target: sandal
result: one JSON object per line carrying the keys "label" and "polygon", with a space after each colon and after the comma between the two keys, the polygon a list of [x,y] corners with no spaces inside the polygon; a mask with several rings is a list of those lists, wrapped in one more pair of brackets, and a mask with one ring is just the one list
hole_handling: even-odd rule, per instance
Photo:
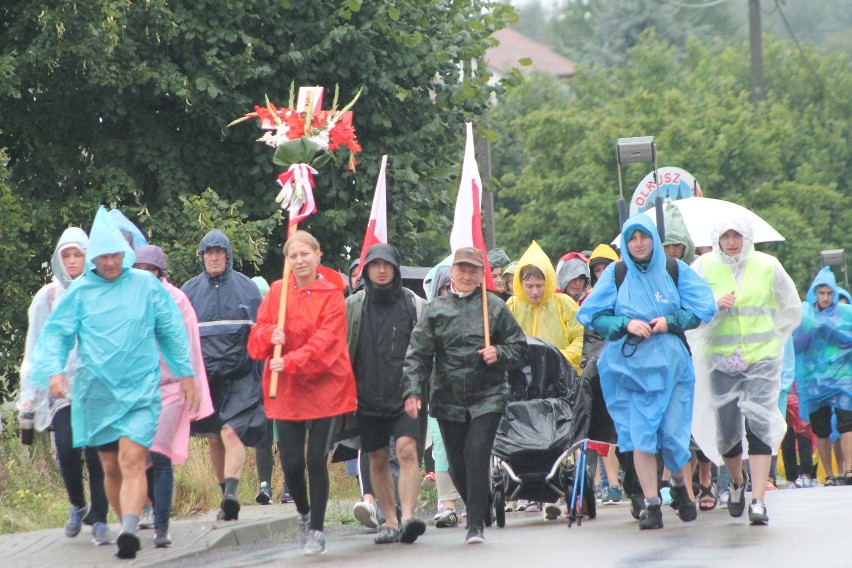
{"label": "sandal", "polygon": [[847,486],[852,486],[852,470],[846,470],[844,474],[844,484]]}
{"label": "sandal", "polygon": [[698,500],[699,502],[699,507],[701,511],[710,511],[716,508],[717,504],[717,497],[714,491],[712,482],[710,486],[703,486],[699,484],[700,492]]}
{"label": "sandal", "polygon": [[836,486],[836,480],[834,476],[827,476],[824,483],[824,487],[835,486]]}

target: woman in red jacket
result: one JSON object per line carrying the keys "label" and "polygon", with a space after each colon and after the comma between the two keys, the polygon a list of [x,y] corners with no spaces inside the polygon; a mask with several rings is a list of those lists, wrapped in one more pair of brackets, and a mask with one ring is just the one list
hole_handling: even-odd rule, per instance
{"label": "woman in red jacket", "polygon": [[[320,266],[321,250],[317,239],[305,231],[298,231],[284,244],[284,254],[291,267],[285,324],[283,330],[277,326],[282,280],[273,283],[258,312],[257,323],[253,326],[248,343],[249,354],[256,359],[266,359],[263,380],[264,402],[267,417],[276,421],[279,449],[285,480],[299,512],[299,523],[304,554],[322,554],[326,551],[323,525],[329,490],[327,462],[327,442],[333,417],[356,410],[356,389],[346,342],[346,325],[343,291],[346,285],[336,271]],[[277,398],[269,398],[271,371],[279,371]],[[283,345],[281,358],[274,358],[274,346]],[[309,497],[305,476],[306,465],[310,482]],[[304,454],[307,432],[307,460]]]}

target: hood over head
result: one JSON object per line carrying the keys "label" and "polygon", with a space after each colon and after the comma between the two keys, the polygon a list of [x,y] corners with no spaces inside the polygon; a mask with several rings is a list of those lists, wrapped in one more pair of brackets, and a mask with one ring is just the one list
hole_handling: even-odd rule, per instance
{"label": "hood over head", "polygon": [[123,273],[131,269],[135,261],[135,254],[117,226],[105,208],[101,206],[97,211],[90,234],[88,247],[86,253],[86,271],[94,273],[96,267],[92,259],[105,254],[123,253],[122,265]]}
{"label": "hood over head", "polygon": [[843,288],[838,288],[838,297],[841,298],[845,298],[850,305],[852,305],[852,294],[850,294],[850,292]]}
{"label": "hood over head", "polygon": [[675,244],[684,246],[685,248],[682,259],[686,264],[691,265],[695,257],[695,249],[694,244],[690,236],[681,212],[673,202],[669,201],[665,213],[665,239],[663,246]]}
{"label": "hood over head", "polygon": [[817,274],[808,291],[806,297],[806,302],[812,306],[817,302],[816,289],[821,286],[827,286],[832,290],[834,294],[832,303],[832,307],[837,306],[839,299],[839,288],[835,277],[829,266],[825,266]]}
{"label": "hood over head", "polygon": [[393,288],[401,288],[401,263],[399,253],[395,246],[387,243],[378,243],[373,245],[368,249],[361,272],[364,285],[368,291],[375,291],[376,289],[373,285],[368,276],[367,270],[370,263],[380,259],[386,261],[394,267],[394,277],[391,286]]}
{"label": "hood over head", "polygon": [[[711,240],[714,254],[723,261],[729,264],[733,262],[738,262],[747,258],[754,252],[754,246],[753,227],[750,219],[743,215],[736,215],[730,218],[718,221],[713,226],[711,230]],[[735,257],[730,257],[723,252],[719,244],[719,238],[729,230],[734,230],[743,236],[743,247],[741,253]]]}
{"label": "hood over head", "polygon": [[502,248],[496,248],[489,251],[487,256],[489,264],[492,269],[496,267],[503,268],[509,264],[511,260]]}
{"label": "hood over head", "polygon": [[536,241],[533,241],[529,248],[525,251],[519,260],[517,270],[514,275],[514,294],[520,300],[526,303],[530,303],[523,289],[523,282],[521,278],[521,274],[524,268],[531,265],[537,267],[543,272],[545,279],[543,299],[541,303],[547,302],[556,292],[556,274],[552,264],[546,254]]}
{"label": "hood over head", "polygon": [[438,297],[441,288],[449,284],[451,280],[450,267],[446,265],[439,265],[436,270],[430,284],[430,298],[433,299]]}
{"label": "hood over head", "polygon": [[584,289],[588,287],[591,277],[587,258],[580,253],[574,252],[569,252],[560,259],[556,269],[556,275],[557,289],[564,292],[567,284],[572,280],[580,276],[586,277],[586,285]]}
{"label": "hood over head", "polygon": [[590,271],[591,286],[593,286],[597,283],[597,279],[594,276],[593,268],[598,264],[608,265],[619,260],[619,257],[615,250],[608,244],[603,243],[598,245],[591,254],[588,264]]}
{"label": "hood over head", "polygon": [[217,247],[224,249],[227,255],[227,263],[225,275],[232,269],[233,257],[231,242],[227,235],[218,229],[213,229],[206,234],[200,242],[198,249],[198,254],[202,269],[206,275],[204,264],[203,255],[206,250],[210,248]]}
{"label": "hood over head", "polygon": [[85,254],[89,243],[89,238],[83,229],[78,227],[70,227],[64,230],[57,243],[51,261],[51,267],[54,276],[65,289],[73,282],[66,270],[61,258],[61,252],[69,248],[77,248]]}
{"label": "hood over head", "polygon": [[361,279],[361,275],[360,270],[356,280],[354,285],[353,285],[349,276],[352,272],[354,268],[359,266],[361,262],[359,258],[355,258],[350,264],[348,268],[345,281],[347,286],[347,293],[350,295],[361,289],[363,286],[363,282]]}
{"label": "hood over head", "polygon": [[122,233],[122,234],[127,233],[132,237],[132,248],[135,250],[142,246],[148,245],[147,240],[141,230],[131,221],[117,208],[109,210],[109,214],[113,221]]}
{"label": "hood over head", "polygon": [[250,279],[255,283],[260,293],[262,300],[266,296],[269,291],[270,286],[266,279],[261,276],[256,276]]}
{"label": "hood over head", "polygon": [[625,253],[623,258],[626,263],[629,270],[641,270],[636,262],[629,253],[627,244],[634,231],[638,230],[650,236],[653,241],[653,249],[651,257],[648,263],[647,271],[658,269],[665,271],[666,260],[665,259],[665,253],[656,227],[650,218],[645,215],[640,213],[629,218],[623,225],[621,237],[621,248]]}
{"label": "hood over head", "polygon": [[157,267],[160,271],[160,277],[165,278],[167,271],[167,262],[166,255],[160,247],[155,245],[144,245],[135,251],[136,257],[135,264],[148,264]]}

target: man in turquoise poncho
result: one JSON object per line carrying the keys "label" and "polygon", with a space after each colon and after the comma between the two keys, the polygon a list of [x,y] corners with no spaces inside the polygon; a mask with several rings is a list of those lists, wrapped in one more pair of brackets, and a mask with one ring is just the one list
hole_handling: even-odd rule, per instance
{"label": "man in turquoise poncho", "polygon": [[[191,410],[198,406],[186,333],[180,311],[166,290],[152,274],[131,268],[136,256],[102,206],[97,213],[91,232],[84,275],[71,285],[46,322],[34,352],[31,383],[38,388],[48,388],[52,397],[71,396],[74,445],[97,447],[105,472],[106,493],[122,524],[117,541],[119,558],[134,558],[140,547],[138,535],[138,517],[146,495],[145,467],[147,452],[153,441],[161,407],[158,345],[174,377],[182,377],[181,392]],[[76,343],[81,367],[69,394],[64,371],[66,359]]]}
{"label": "man in turquoise poncho", "polygon": [[816,436],[819,455],[825,468],[827,477],[825,485],[836,485],[833,473],[830,442],[832,409],[836,415],[843,453],[842,471],[846,485],[852,485],[852,306],[839,303],[839,290],[833,273],[826,266],[818,273],[809,290],[805,301],[802,305],[802,323],[793,333],[796,356],[796,372],[795,377],[799,398],[799,413],[803,420],[809,421]]}

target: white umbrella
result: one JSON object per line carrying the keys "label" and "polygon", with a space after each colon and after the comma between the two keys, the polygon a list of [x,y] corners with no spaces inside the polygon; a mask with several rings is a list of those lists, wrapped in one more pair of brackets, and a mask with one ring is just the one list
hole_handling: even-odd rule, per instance
{"label": "white umbrella", "polygon": [[[691,238],[695,246],[713,246],[711,235],[711,230],[714,224],[718,221],[739,216],[744,216],[751,220],[755,243],[785,241],[785,238],[763,219],[752,211],[733,202],[703,197],[691,197],[678,200],[667,202],[666,207],[674,205],[679,209]],[[643,212],[656,224],[656,212],[653,207]]]}

